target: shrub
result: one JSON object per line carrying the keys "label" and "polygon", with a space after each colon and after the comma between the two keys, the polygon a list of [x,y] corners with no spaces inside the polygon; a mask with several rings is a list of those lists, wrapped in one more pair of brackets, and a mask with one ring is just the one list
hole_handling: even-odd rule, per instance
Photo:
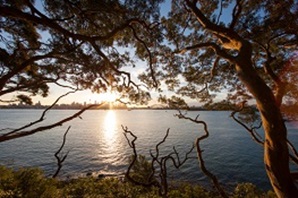
{"label": "shrub", "polygon": [[250,183],[242,183],[237,185],[234,191],[233,198],[256,198],[260,197],[265,198],[275,198],[277,197],[274,192],[270,191],[269,191],[266,193],[265,193],[259,189],[254,185]]}

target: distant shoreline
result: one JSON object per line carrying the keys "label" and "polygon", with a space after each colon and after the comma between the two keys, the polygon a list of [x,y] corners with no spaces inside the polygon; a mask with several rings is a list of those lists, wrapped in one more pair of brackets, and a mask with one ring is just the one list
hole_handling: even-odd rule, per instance
{"label": "distant shoreline", "polygon": [[[139,107],[131,107],[133,108],[128,107],[126,108],[91,108],[87,110],[125,110],[129,111],[136,110],[176,110],[178,109],[170,108],[157,108]],[[30,107],[30,106],[25,107],[11,106],[0,106],[0,109],[18,109],[23,110],[21,109],[28,110],[44,110],[49,107],[47,106],[36,107],[34,106]],[[52,110],[79,110],[85,107],[53,107]],[[187,109],[183,109],[181,110],[196,111],[222,111],[220,110],[212,110],[201,108],[191,108]],[[224,110],[227,111],[229,110]]]}

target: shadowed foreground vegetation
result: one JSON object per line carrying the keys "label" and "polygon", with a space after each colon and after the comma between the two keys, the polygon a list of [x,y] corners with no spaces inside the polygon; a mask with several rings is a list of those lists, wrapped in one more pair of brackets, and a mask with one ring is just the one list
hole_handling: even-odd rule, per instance
{"label": "shadowed foreground vegetation", "polygon": [[[87,177],[75,179],[68,181],[63,181],[45,177],[42,171],[36,168],[23,168],[15,171],[7,167],[0,166],[0,197],[3,198],[17,197],[28,198],[36,197],[45,198],[50,198],[71,197],[75,198],[92,197],[103,197],[110,198],[115,197],[119,198],[138,197],[151,197],[149,198],[159,197],[157,188],[147,188],[135,185],[117,178],[107,178],[99,179],[91,177]],[[213,191],[209,191],[198,185],[193,185],[186,183],[176,183],[171,186],[168,197],[180,197],[185,198],[194,197],[192,198],[200,197],[204,198],[213,197],[219,197],[217,193]],[[254,185],[247,183],[239,184],[229,196],[234,198],[239,197],[266,197],[270,198],[276,197],[272,191],[265,193],[258,189]]]}

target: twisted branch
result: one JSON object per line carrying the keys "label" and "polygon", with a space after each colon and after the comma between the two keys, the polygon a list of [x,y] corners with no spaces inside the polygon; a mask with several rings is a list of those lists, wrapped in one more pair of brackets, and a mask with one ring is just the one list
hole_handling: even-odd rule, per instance
{"label": "twisted branch", "polygon": [[[159,146],[163,144],[166,140],[169,134],[170,129],[167,129],[166,133],[162,140],[155,145],[155,153],[154,155],[150,149],[151,163],[151,173],[145,182],[137,181],[133,178],[130,175],[131,170],[137,160],[137,153],[136,149],[135,142],[138,138],[130,131],[129,131],[127,127],[122,126],[123,132],[124,130],[124,135],[129,145],[133,150],[134,156],[133,154],[133,159],[131,162],[125,175],[127,179],[135,184],[140,185],[146,187],[150,187],[154,186],[159,188],[159,194],[162,196],[167,197],[168,192],[168,188],[167,167],[168,169],[167,162],[168,160],[172,161],[173,165],[178,169],[190,158],[189,156],[192,152],[194,148],[194,144],[191,148],[185,155],[184,159],[181,161],[179,155],[175,147],[173,147],[174,152],[164,156],[160,156]],[[128,135],[132,136],[134,138],[131,140],[129,140]],[[157,180],[156,174],[159,176],[159,180]],[[158,167],[157,169],[155,168],[156,164]],[[156,172],[158,169],[159,173]]]}
{"label": "twisted branch", "polygon": [[180,119],[185,119],[200,125],[203,125],[204,131],[205,133],[201,136],[197,138],[195,142],[198,158],[200,167],[202,171],[206,176],[210,178],[214,186],[222,197],[227,198],[228,198],[228,196],[221,186],[216,176],[213,174],[206,168],[204,159],[203,158],[202,154],[203,150],[200,147],[200,141],[201,141],[209,137],[209,133],[208,128],[206,122],[202,121],[203,120],[198,120],[199,115],[194,119],[183,115],[181,111],[179,111],[179,114],[175,115]]}
{"label": "twisted branch", "polygon": [[57,165],[58,167],[55,173],[52,177],[54,178],[57,177],[57,176],[59,173],[62,167],[62,163],[64,162],[67,157],[69,153],[69,151],[67,151],[67,153],[61,158],[59,155],[59,154],[63,148],[66,142],[66,136],[69,131],[71,127],[69,126],[67,130],[66,131],[63,136],[63,140],[61,145],[57,152],[54,155],[57,160]]}

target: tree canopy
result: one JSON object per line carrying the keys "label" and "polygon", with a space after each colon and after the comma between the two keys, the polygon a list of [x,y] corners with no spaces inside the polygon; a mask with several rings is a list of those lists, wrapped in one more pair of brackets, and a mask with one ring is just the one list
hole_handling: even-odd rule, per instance
{"label": "tree canopy", "polygon": [[149,59],[146,54],[146,49],[141,38],[149,40],[154,32],[149,31],[154,25],[153,21],[158,19],[159,15],[158,5],[160,1],[127,1],[123,2],[113,1],[18,1],[4,1],[0,1],[1,7],[1,16],[0,20],[1,26],[1,63],[0,96],[14,92],[27,93],[34,95],[39,94],[46,97],[49,91],[49,84],[53,83],[63,87],[68,87],[72,89],[90,89],[95,92],[103,92],[109,89],[115,89],[127,96],[132,100],[148,99],[149,95],[144,93],[139,85],[132,81],[131,74],[122,68],[127,67],[135,67],[135,61],[128,49],[134,48],[138,57],[142,59]]}

